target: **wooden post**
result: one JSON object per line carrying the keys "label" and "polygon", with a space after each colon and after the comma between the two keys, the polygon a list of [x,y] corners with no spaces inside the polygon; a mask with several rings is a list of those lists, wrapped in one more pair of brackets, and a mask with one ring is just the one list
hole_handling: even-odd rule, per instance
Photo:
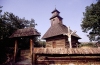
{"label": "wooden post", "polygon": [[70,28],[69,26],[68,29],[68,39],[70,47],[71,48],[72,48],[71,37],[72,34],[77,32],[75,30],[74,32],[72,31],[71,33]]}
{"label": "wooden post", "polygon": [[68,27],[68,38],[69,44],[71,49],[72,48],[71,39],[71,34],[70,27]]}
{"label": "wooden post", "polygon": [[78,43],[76,43],[76,47],[78,48]]}
{"label": "wooden post", "polygon": [[17,47],[17,40],[15,40],[15,44],[14,51],[14,63],[16,59]]}
{"label": "wooden post", "polygon": [[33,41],[34,40],[30,39],[30,53],[32,65],[33,65]]}
{"label": "wooden post", "polygon": [[37,55],[35,53],[35,58],[34,61],[35,59],[35,64],[37,64]]}
{"label": "wooden post", "polygon": [[69,41],[70,48],[72,48],[71,40],[71,36],[70,34],[68,39]]}
{"label": "wooden post", "polygon": [[33,54],[33,64],[36,65],[37,60],[37,56],[34,52]]}

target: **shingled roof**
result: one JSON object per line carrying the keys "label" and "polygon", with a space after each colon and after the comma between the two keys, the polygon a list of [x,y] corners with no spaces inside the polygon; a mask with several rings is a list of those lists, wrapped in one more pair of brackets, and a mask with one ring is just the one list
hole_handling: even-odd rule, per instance
{"label": "shingled roof", "polygon": [[34,48],[34,52],[38,54],[100,54],[100,48]]}
{"label": "shingled roof", "polygon": [[32,27],[27,27],[29,28],[20,29],[16,30],[9,38],[21,37],[32,36],[36,36],[34,35],[39,36],[40,36],[40,34],[37,30]]}
{"label": "shingled roof", "polygon": [[59,19],[64,19],[62,17],[57,15],[53,15],[50,19],[50,20],[56,17],[61,18]]}
{"label": "shingled roof", "polygon": [[60,13],[56,8],[50,13],[52,13],[56,12]]}
{"label": "shingled roof", "polygon": [[[52,26],[48,29],[48,31],[44,34],[45,35],[41,38],[44,39],[55,36],[64,34],[68,33],[68,29],[65,25],[61,24],[56,24]],[[74,36],[80,39],[81,39],[77,34],[73,33],[72,36]]]}

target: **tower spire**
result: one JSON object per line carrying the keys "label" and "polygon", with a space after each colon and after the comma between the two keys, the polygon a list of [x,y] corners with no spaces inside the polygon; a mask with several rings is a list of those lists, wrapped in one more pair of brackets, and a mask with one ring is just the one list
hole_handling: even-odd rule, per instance
{"label": "tower spire", "polygon": [[55,6],[55,11],[56,9],[56,4]]}
{"label": "tower spire", "polygon": [[58,24],[58,23],[62,24],[62,19],[64,18],[60,17],[59,13],[60,15],[60,13],[56,8],[55,6],[55,8],[52,12],[52,17],[50,18],[51,22],[51,25]]}

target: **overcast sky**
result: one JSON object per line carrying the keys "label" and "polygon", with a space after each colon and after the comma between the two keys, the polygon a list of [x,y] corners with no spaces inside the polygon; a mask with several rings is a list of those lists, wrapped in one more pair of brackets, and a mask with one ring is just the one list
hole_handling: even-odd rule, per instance
{"label": "overcast sky", "polygon": [[60,15],[63,19],[63,23],[67,26],[70,26],[71,30],[74,30],[72,31],[76,30],[78,35],[83,39],[79,40],[81,42],[88,42],[89,40],[86,35],[86,34],[82,32],[80,24],[81,24],[83,16],[83,12],[85,12],[85,7],[90,5],[92,3],[96,3],[96,0],[0,0],[0,5],[4,7],[1,9],[3,10],[2,14],[7,11],[7,12],[11,12],[20,17],[21,18],[25,17],[25,19],[30,20],[31,20],[32,17],[38,25],[37,24],[36,28],[40,33],[41,31],[41,38],[44,35],[49,28],[50,26],[50,20],[49,20],[52,15],[51,13],[55,8],[56,6],[56,9],[60,11]]}

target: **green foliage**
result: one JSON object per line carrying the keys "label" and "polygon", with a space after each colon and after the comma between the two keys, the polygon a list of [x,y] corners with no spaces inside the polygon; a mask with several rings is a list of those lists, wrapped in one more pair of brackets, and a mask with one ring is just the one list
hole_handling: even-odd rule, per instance
{"label": "green foliage", "polygon": [[100,0],[98,0],[98,2],[94,4],[90,4],[92,5],[86,7],[85,12],[83,14],[84,17],[82,22],[81,25],[83,32],[88,33],[87,37],[88,36],[90,40],[91,41],[96,41],[100,40],[100,31],[99,33],[100,29]]}
{"label": "green foliage", "polygon": [[[0,14],[2,11],[3,10],[0,10]],[[3,7],[1,6],[0,6],[1,9]]]}
{"label": "green foliage", "polygon": [[85,46],[90,47],[97,47],[95,44],[91,43],[83,43],[85,44],[81,44],[78,46],[83,47]]}
{"label": "green foliage", "polygon": [[0,31],[1,35],[0,33],[0,39],[8,38],[14,31],[18,29],[22,29],[26,27],[35,27],[36,24],[35,23],[34,19],[31,19],[31,21],[27,20],[24,19],[26,18],[20,18],[12,13],[7,12],[3,12],[5,13],[1,16],[0,21]]}
{"label": "green foliage", "polygon": [[[13,55],[13,52],[14,48],[13,49],[12,51],[11,47],[15,47],[14,46],[14,39],[9,39],[9,36],[11,36],[13,32],[17,30],[18,29],[22,29],[26,27],[32,27],[36,28],[34,27],[38,24],[36,24],[34,19],[32,19],[29,21],[30,20],[25,20],[25,18],[20,18],[12,13],[7,12],[3,12],[5,13],[1,15],[1,14],[0,15],[0,45],[1,43],[0,48],[0,64],[5,63],[5,60],[6,62],[9,56],[7,55]],[[19,47],[20,48],[28,48],[29,46],[29,39],[27,38],[19,38],[18,41],[19,45],[18,43]],[[0,13],[3,11],[0,9]],[[24,44],[25,45],[22,44],[23,42]],[[0,7],[1,8],[3,7]]]}
{"label": "green foliage", "polygon": [[45,47],[46,46],[46,42],[44,41],[38,40],[36,41],[34,46],[37,47]]}

